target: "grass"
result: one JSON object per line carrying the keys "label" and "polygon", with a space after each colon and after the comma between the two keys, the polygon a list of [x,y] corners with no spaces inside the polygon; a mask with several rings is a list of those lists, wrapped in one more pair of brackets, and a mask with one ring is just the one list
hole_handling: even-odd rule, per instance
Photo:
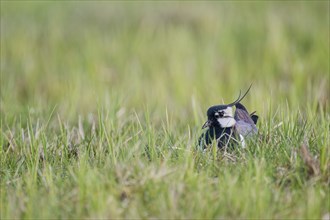
{"label": "grass", "polygon": [[[117,2],[65,2],[1,1],[1,120],[0,147],[1,219],[22,218],[264,218],[321,218],[329,215],[330,156],[329,131],[330,124],[329,101],[329,1],[276,2]],[[214,146],[204,153],[195,149],[208,106],[234,100],[240,89],[245,90],[251,82],[254,86],[243,102],[250,111],[257,111],[260,118],[258,125],[260,136],[258,140],[251,141],[246,149],[239,148],[227,153],[217,151]],[[302,153],[301,146],[307,146],[310,152],[307,156]],[[307,161],[309,155],[314,165]]]}

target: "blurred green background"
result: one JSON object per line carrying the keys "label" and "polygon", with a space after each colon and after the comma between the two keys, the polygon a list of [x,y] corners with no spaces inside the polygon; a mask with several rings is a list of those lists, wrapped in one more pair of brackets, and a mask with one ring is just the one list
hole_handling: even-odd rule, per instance
{"label": "blurred green background", "polygon": [[294,111],[299,108],[303,112],[309,108],[314,112],[320,107],[324,110],[329,108],[329,1],[253,2],[97,2],[74,1],[66,2],[1,1],[1,117],[8,119],[31,112],[48,114],[56,105],[56,111],[67,120],[77,120],[77,114],[95,113],[101,107],[107,108],[114,102],[119,103],[128,110],[143,111],[147,108],[158,116],[164,117],[166,108],[176,118],[189,120],[192,116],[192,104],[198,111],[198,118],[205,117],[205,112],[209,106],[223,102],[230,102],[236,98],[240,89],[245,90],[253,83],[250,95],[242,102],[265,116],[270,107],[288,106]]}
{"label": "blurred green background", "polygon": [[[329,1],[272,1],[170,2],[61,1],[1,1],[1,91],[0,104],[1,122],[0,145],[0,212],[2,218],[145,218],[166,217],[175,219],[182,218],[320,218],[329,215],[330,153],[329,146],[329,88]],[[235,100],[240,90],[244,91],[253,83],[250,93],[242,102],[251,111],[256,110],[260,118],[258,126],[261,135],[245,149],[238,148],[226,154],[211,147],[205,154],[194,149],[209,106]],[[310,172],[310,166],[299,153],[303,140],[309,146],[311,158],[319,164],[314,173]]]}

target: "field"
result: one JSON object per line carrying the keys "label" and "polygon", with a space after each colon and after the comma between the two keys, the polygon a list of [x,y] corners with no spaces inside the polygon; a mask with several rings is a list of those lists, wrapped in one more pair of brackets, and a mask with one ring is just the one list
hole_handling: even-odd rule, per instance
{"label": "field", "polygon": [[[26,219],[69,218],[199,218],[259,218],[278,219],[317,218],[330,219],[330,136],[329,15],[329,1],[207,2],[170,2],[54,1],[1,1],[1,95],[0,106],[1,120],[0,149],[1,219],[22,218]],[[245,91],[252,82],[251,91],[242,102],[251,111],[257,111],[259,137],[250,141],[245,149],[238,147],[227,152],[219,151],[212,145],[205,153],[197,149],[196,144],[206,118],[206,110],[212,105],[231,102],[236,99],[240,90]]]}

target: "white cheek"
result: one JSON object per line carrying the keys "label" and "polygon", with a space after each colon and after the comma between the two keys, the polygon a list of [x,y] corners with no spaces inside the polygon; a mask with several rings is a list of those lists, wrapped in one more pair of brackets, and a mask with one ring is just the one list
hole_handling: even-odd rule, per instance
{"label": "white cheek", "polygon": [[236,120],[233,118],[221,118],[217,119],[219,123],[221,126],[221,127],[225,128],[226,127],[231,127],[235,125],[236,124]]}
{"label": "white cheek", "polygon": [[232,107],[227,107],[224,111],[226,116],[228,116],[232,117],[233,115]]}

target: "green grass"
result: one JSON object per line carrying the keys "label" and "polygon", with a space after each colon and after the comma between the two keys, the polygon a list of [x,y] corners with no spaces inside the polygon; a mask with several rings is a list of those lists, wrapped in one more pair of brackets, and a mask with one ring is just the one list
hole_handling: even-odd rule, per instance
{"label": "green grass", "polygon": [[[1,219],[16,218],[277,218],[322,218],[329,213],[330,158],[329,69],[329,1],[261,2],[124,2],[65,2],[1,1],[1,121],[0,146]],[[258,124],[260,139],[249,142],[246,149],[239,148],[226,154],[211,147],[205,154],[195,149],[208,106],[235,100],[240,89],[245,90],[252,82],[254,86],[243,102],[251,112],[256,110],[260,117]],[[319,173],[312,175],[299,150],[305,141],[319,168]]]}

